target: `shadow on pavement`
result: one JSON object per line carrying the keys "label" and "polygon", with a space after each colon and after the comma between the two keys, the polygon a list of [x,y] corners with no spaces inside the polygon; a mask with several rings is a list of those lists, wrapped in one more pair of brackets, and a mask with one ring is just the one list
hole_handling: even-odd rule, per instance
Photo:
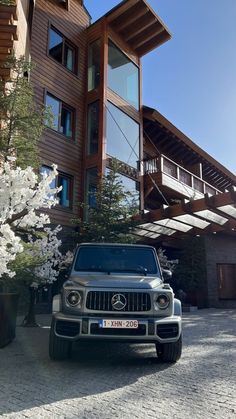
{"label": "shadow on pavement", "polygon": [[74,345],[71,359],[63,362],[54,362],[49,359],[48,352],[49,327],[48,317],[38,316],[39,322],[43,325],[39,328],[29,328],[17,327],[17,338],[11,345],[0,350],[0,368],[1,372],[0,379],[0,415],[15,412],[57,402],[63,400],[78,398],[110,391],[130,385],[141,378],[150,374],[156,374],[157,376],[170,367],[170,365],[160,363],[157,358],[154,345],[133,345],[103,342],[84,342]]}

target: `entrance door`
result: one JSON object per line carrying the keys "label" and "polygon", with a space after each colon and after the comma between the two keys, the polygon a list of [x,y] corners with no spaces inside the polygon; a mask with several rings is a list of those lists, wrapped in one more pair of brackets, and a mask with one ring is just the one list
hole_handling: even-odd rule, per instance
{"label": "entrance door", "polygon": [[236,299],[236,265],[234,264],[218,264],[217,266],[218,278],[218,283],[219,299]]}

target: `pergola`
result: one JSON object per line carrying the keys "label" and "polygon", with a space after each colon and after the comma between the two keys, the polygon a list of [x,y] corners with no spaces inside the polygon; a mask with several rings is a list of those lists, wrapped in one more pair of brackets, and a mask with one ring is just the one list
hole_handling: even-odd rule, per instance
{"label": "pergola", "polygon": [[146,241],[156,242],[171,239],[181,238],[187,235],[197,236],[201,236],[205,234],[211,234],[226,233],[236,237],[236,187],[231,187],[229,191],[211,196],[207,194],[202,199],[192,200],[184,200],[178,204],[170,206],[164,206],[160,209],[152,210],[139,217],[140,223],[135,230],[135,234]]}

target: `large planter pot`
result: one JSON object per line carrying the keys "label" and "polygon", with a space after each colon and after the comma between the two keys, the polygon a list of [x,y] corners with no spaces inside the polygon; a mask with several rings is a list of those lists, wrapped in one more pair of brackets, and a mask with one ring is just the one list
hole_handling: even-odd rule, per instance
{"label": "large planter pot", "polygon": [[11,342],[15,337],[16,322],[17,310],[19,295],[16,293],[0,293],[0,348],[5,346]]}

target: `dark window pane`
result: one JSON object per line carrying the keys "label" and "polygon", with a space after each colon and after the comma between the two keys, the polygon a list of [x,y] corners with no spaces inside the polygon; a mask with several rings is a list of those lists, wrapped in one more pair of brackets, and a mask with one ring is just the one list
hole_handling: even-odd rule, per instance
{"label": "dark window pane", "polygon": [[65,43],[64,56],[64,64],[68,70],[75,72],[75,53],[74,49],[70,47],[66,44]]}
{"label": "dark window pane", "polygon": [[98,176],[96,167],[91,169],[88,169],[86,175],[86,191],[87,203],[90,209],[91,208],[95,208],[96,204],[96,198],[97,184]]}
{"label": "dark window pane", "polygon": [[61,63],[62,63],[62,56],[63,44],[63,40],[62,36],[57,33],[56,31],[51,28],[50,27],[49,42],[49,54],[56,60]]}
{"label": "dark window pane", "polygon": [[107,154],[137,169],[137,164],[139,160],[139,145],[140,133],[139,124],[123,112],[109,102],[108,101],[107,118]]}
{"label": "dark window pane", "polygon": [[62,105],[61,122],[60,132],[62,133],[66,136],[70,138],[72,137],[72,111],[71,111],[66,108],[65,109]]}
{"label": "dark window pane", "polygon": [[60,105],[60,101],[59,101],[50,95],[48,93],[46,96],[46,106],[48,106],[49,107],[53,117],[52,120],[52,125],[49,127],[51,128],[57,131],[58,131],[59,125],[58,123],[59,121]]}
{"label": "dark window pane", "polygon": [[58,187],[62,186],[62,190],[58,193],[59,203],[61,206],[68,208],[71,206],[70,189],[70,184],[71,180],[68,178],[60,174],[58,176]]}
{"label": "dark window pane", "polygon": [[100,78],[100,40],[98,40],[89,45],[88,66],[88,91],[95,89],[99,86]]}
{"label": "dark window pane", "polygon": [[91,103],[88,107],[88,155],[96,154],[98,151],[99,128],[99,102]]}
{"label": "dark window pane", "polygon": [[108,60],[108,87],[133,106],[137,109],[139,109],[139,71],[138,67],[129,60],[126,55],[121,52],[111,41],[109,41]]}

